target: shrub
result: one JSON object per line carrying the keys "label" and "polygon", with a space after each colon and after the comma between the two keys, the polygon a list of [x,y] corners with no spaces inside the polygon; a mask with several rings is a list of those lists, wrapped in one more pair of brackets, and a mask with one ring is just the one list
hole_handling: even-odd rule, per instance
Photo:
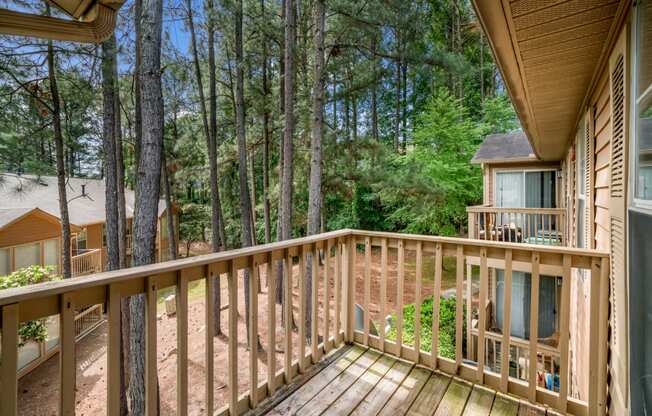
{"label": "shrub", "polygon": [[[60,277],[53,274],[53,267],[30,266],[18,270],[6,276],[0,276],[0,290],[12,288],[16,288],[30,285],[59,279]],[[19,347],[25,345],[28,341],[43,342],[47,339],[47,329],[45,325],[45,319],[29,321],[22,324],[19,328]]]}
{"label": "shrub", "polygon": [[[448,299],[440,298],[440,320],[439,343],[439,355],[451,359],[455,359],[456,325],[456,299],[452,297]],[[432,337],[433,297],[429,297],[422,302],[420,313],[421,319],[420,336],[421,350],[431,352]],[[410,304],[403,307],[403,328],[402,343],[408,345],[414,345],[415,319],[415,304]],[[386,337],[391,340],[396,340],[396,327],[393,325]],[[466,343],[465,341],[466,335],[466,312],[464,309],[463,326],[463,349]],[[392,319],[395,323],[396,315],[392,313]]]}

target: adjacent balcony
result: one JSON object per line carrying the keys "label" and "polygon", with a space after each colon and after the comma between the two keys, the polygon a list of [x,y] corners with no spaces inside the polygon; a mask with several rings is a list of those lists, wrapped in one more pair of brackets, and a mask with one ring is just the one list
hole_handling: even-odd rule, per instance
{"label": "adjacent balcony", "polygon": [[566,210],[562,208],[501,208],[488,205],[467,207],[468,219],[468,228],[469,238],[494,241],[500,241],[547,245],[562,246],[567,245],[566,226]]}
{"label": "adjacent balcony", "polygon": [[[123,299],[145,294],[145,395],[148,415],[156,412],[158,398],[175,390],[174,412],[186,415],[190,406],[200,403],[205,414],[240,415],[254,409],[256,414],[405,414],[426,409],[429,414],[461,414],[466,408],[483,410],[487,414],[498,405],[504,414],[517,414],[519,408],[538,407],[545,412],[590,415],[604,413],[607,389],[608,253],[554,246],[351,230],[342,230],[299,239],[183,259],[0,292],[2,343],[0,414],[11,415],[19,413],[18,366],[18,328],[25,321],[57,316],[60,330],[60,377],[49,382],[59,384],[59,413],[72,415],[79,399],[76,387],[75,311],[98,303],[108,307],[106,347],[106,414],[120,414],[120,306]],[[579,269],[590,282],[589,343],[587,372],[591,383],[586,401],[569,395],[571,372],[569,345],[570,287]],[[544,276],[557,276],[561,284],[558,344],[554,348],[539,341],[539,282]],[[512,274],[526,270],[531,276],[528,338],[510,336]],[[176,347],[174,356],[158,350],[161,337],[157,301],[162,291],[175,292]],[[504,303],[501,334],[488,329],[490,268],[501,268],[504,273]],[[227,358],[217,361],[214,332],[214,289],[222,280],[226,289],[227,319],[224,323]],[[547,372],[541,358],[554,353],[559,361],[554,373],[559,387],[550,391],[537,381]],[[161,352],[177,363],[172,376],[162,375]],[[201,313],[190,316],[199,305],[188,301],[197,295],[196,285],[201,285]],[[189,344],[202,342],[203,355],[189,357]],[[244,303],[243,280],[246,270],[250,277],[248,303]],[[228,369],[222,386],[215,382],[222,367]],[[199,326],[203,336],[189,336],[190,326]],[[282,304],[276,302],[278,284],[282,289]],[[514,362],[520,363],[518,374],[510,371]],[[260,348],[243,348],[260,343]]]}

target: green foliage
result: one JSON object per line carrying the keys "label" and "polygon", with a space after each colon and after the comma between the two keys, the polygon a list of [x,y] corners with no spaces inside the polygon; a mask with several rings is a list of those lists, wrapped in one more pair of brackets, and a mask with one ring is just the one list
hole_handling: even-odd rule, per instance
{"label": "green foliage", "polygon": [[182,208],[180,225],[179,228],[180,240],[186,241],[187,244],[198,241],[202,241],[206,239],[206,234],[207,230],[210,230],[211,219],[210,206],[192,203],[187,203]]}
{"label": "green foliage", "polygon": [[[0,276],[0,290],[12,288],[16,288],[58,279],[61,277],[53,275],[53,267],[29,266],[18,270],[6,276]],[[43,342],[47,339],[47,331],[44,318],[23,323],[19,328],[19,347],[30,341]]]}
{"label": "green foliage", "polygon": [[[446,358],[455,359],[456,321],[455,317],[456,311],[456,299],[452,297],[448,299],[440,298],[440,319],[439,346],[439,355]],[[433,298],[429,297],[421,303],[420,318],[420,341],[422,350],[430,352],[432,343]],[[415,304],[410,304],[403,307],[403,327],[402,342],[407,345],[414,345],[415,323]],[[396,340],[396,328],[392,327],[387,336],[389,340]],[[465,339],[466,335],[466,319],[463,317],[463,346],[466,345]],[[394,322],[397,315],[392,314]],[[464,310],[464,317],[466,314],[466,310]]]}

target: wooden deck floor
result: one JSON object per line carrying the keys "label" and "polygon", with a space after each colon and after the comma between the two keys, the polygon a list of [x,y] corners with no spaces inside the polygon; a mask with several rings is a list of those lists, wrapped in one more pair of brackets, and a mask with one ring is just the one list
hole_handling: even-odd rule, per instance
{"label": "wooden deck floor", "polygon": [[558,415],[558,413],[533,406],[479,385],[473,385],[460,379],[427,369],[379,352],[355,345],[269,410],[266,414],[278,416],[293,415],[309,416],[325,415],[396,416],[400,415],[431,416],[480,415]]}

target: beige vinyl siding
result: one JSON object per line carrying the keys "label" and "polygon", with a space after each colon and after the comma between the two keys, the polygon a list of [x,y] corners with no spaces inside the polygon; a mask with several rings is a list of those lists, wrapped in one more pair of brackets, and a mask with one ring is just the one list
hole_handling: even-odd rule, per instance
{"label": "beige vinyl siding", "polygon": [[593,106],[594,118],[594,164],[595,168],[594,177],[594,202],[595,216],[594,220],[595,228],[595,248],[608,251],[610,238],[609,225],[610,218],[609,207],[610,157],[610,148],[612,132],[611,121],[611,103],[608,72],[606,73],[600,84],[601,85]]}

